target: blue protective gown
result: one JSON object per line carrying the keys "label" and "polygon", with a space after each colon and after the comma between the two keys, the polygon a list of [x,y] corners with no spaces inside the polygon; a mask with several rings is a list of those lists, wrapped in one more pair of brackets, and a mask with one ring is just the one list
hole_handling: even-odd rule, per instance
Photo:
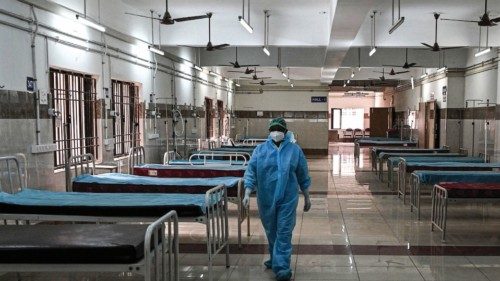
{"label": "blue protective gown", "polygon": [[292,234],[296,221],[296,210],[298,202],[299,187],[303,191],[309,188],[311,181],[308,171],[306,159],[300,147],[295,143],[291,143],[291,134],[287,133],[281,145],[277,147],[270,138],[264,143],[257,146],[253,153],[244,176],[245,188],[257,191],[257,201],[261,220],[265,230],[269,245],[269,251],[271,258],[272,268],[278,278],[286,276],[291,276],[290,262],[292,251]]}

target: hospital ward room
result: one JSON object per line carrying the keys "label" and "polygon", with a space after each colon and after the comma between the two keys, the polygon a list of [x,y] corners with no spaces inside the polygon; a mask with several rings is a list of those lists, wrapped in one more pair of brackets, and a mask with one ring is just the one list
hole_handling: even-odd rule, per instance
{"label": "hospital ward room", "polygon": [[0,281],[336,281],[500,281],[500,0],[25,0],[0,0]]}

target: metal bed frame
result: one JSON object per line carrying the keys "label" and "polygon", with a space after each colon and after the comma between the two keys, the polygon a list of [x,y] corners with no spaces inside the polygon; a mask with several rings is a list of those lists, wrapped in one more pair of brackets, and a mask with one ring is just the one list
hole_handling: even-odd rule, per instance
{"label": "metal bed frame", "polygon": [[[196,153],[192,154],[189,158],[189,162],[191,166],[196,164],[191,161],[196,159],[201,160],[199,159],[203,160],[203,165],[210,165],[210,163],[207,163],[207,160],[217,160],[214,158],[219,157],[227,157],[229,158],[228,163],[230,165],[239,165],[246,166],[247,164],[247,160],[246,155],[248,155],[248,159],[250,159],[250,155],[248,153],[236,152],[222,152],[215,151],[208,153],[209,152]],[[244,164],[237,164],[232,161],[238,161],[240,158],[243,163]]]}
{"label": "metal bed frame", "polygon": [[[44,264],[30,263],[0,264],[0,272],[114,272],[130,272],[144,275],[144,281],[157,280],[168,281],[175,281],[179,280],[179,256],[178,217],[176,211],[171,211],[158,219],[153,220],[146,230],[144,241],[144,257],[140,262],[132,264]],[[118,217],[100,218],[96,217],[56,215],[22,214],[0,214],[0,216],[6,225],[8,220],[13,220],[17,224],[21,221],[25,221],[26,224],[30,224],[30,221],[73,221],[102,222],[100,221],[114,222],[123,221],[124,218]],[[10,194],[16,192],[14,176],[18,181],[18,185],[17,192],[25,187],[26,182],[23,178],[17,155],[13,156],[0,157],[0,163],[4,162],[7,170],[9,187]],[[11,163],[15,170],[11,174]],[[3,191],[3,187],[0,181],[0,191]],[[161,244],[160,242],[159,233],[162,233]],[[154,265],[154,276],[151,275],[152,271]],[[151,217],[147,219],[151,222]],[[27,175],[28,174],[24,174],[24,179]]]}
{"label": "metal bed frame", "polygon": [[442,242],[446,242],[445,239],[446,235],[447,215],[448,211],[447,208],[449,202],[470,202],[475,203],[479,202],[484,203],[495,203],[500,201],[500,198],[448,198],[448,190],[437,184],[433,186],[432,195],[432,201],[431,224],[431,231],[434,231],[434,227],[442,231]]}
{"label": "metal bed frame", "polygon": [[[226,267],[230,266],[229,257],[229,238],[228,215],[228,203],[227,190],[225,186],[220,185],[208,190],[205,194],[205,200],[206,212],[203,216],[191,217],[180,217],[178,222],[196,222],[204,224],[206,227],[207,241],[206,241],[208,260],[208,271],[209,280],[212,280],[213,276],[212,270],[214,257],[225,249],[226,261]],[[66,176],[70,177],[65,180],[70,183],[66,190],[71,191],[71,170],[73,165],[75,173],[93,171],[91,164],[94,164],[94,160],[93,155],[89,154],[70,157],[66,166]],[[64,221],[93,222],[99,223],[104,222],[142,222],[153,221],[157,218],[143,217],[98,217],[74,215],[64,215]],[[7,220],[41,221],[54,220],[61,220],[61,216],[40,214],[0,214],[0,219]],[[19,190],[23,188],[20,171],[17,158],[12,157],[0,157],[0,163],[3,159],[7,161],[7,167],[9,167],[9,160],[15,161],[19,171],[18,173],[21,184]],[[9,172],[9,180],[12,194],[15,191],[12,179]]]}
{"label": "metal bed frame", "polygon": [[[237,197],[228,197],[228,202],[232,203],[237,205],[238,219],[238,247],[241,248],[242,246],[242,225],[246,219],[247,223],[247,237],[250,237],[250,205],[246,209],[243,205],[243,200],[245,191],[242,179],[238,183]],[[140,146],[141,147],[135,147],[130,149],[129,154],[129,170],[132,175],[134,166],[145,163],[145,152],[144,147]],[[164,158],[168,156],[166,151]]]}
{"label": "metal bed frame", "polygon": [[[410,209],[411,213],[415,207],[417,211],[417,217],[419,221],[421,217],[420,207],[421,205],[421,195],[422,185],[419,178],[412,173],[411,175],[410,182]],[[403,199],[404,205],[405,203],[406,191],[406,187],[405,189]],[[432,193],[432,188],[431,191]]]}
{"label": "metal bed frame", "polygon": [[[150,224],[146,230],[144,237],[144,256],[142,260],[138,262],[129,264],[96,264],[84,263],[64,264],[60,263],[56,264],[50,263],[14,263],[0,264],[0,272],[128,272],[143,275],[145,281],[179,281],[179,250],[178,227],[178,219],[176,211],[171,211]],[[52,216],[57,220],[58,216]],[[159,236],[160,232],[162,235],[161,239]]]}

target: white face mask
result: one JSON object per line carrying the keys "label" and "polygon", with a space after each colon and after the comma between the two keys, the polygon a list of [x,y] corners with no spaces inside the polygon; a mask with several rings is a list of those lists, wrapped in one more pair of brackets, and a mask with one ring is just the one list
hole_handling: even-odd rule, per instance
{"label": "white face mask", "polygon": [[279,142],[283,140],[284,138],[284,133],[282,132],[277,131],[273,131],[269,133],[271,134],[270,135],[271,139],[275,142]]}

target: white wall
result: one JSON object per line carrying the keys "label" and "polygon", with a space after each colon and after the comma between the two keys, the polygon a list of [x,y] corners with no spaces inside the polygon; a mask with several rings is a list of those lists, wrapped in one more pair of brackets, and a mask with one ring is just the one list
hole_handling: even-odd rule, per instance
{"label": "white wall", "polygon": [[328,92],[291,91],[264,91],[263,94],[236,94],[235,101],[235,110],[251,110],[274,111],[328,111],[327,103],[311,103],[311,96],[328,96]]}

